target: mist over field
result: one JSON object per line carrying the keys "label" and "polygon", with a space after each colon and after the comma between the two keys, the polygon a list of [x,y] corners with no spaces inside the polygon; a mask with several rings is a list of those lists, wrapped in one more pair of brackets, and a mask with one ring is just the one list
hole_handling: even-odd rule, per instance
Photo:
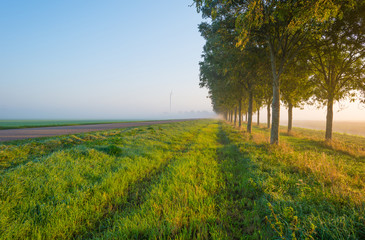
{"label": "mist over field", "polygon": [[148,120],[174,119],[180,119],[203,118],[216,118],[218,115],[211,111],[196,111],[191,110],[191,111],[168,112],[154,113],[130,113],[126,112],[126,113],[121,112],[117,114],[62,114],[58,115],[48,114],[39,114],[35,116],[31,114],[27,115],[13,115],[6,117],[0,118],[0,126],[2,122],[8,122],[13,120],[18,121],[26,121],[33,120],[35,121],[60,120],[70,121],[75,120],[82,120],[86,121],[90,120],[105,121],[118,121],[122,120],[125,121]]}
{"label": "mist over field", "polygon": [[[365,136],[365,121],[363,122],[340,121],[335,121],[333,124],[333,128],[334,132],[344,133],[348,134]],[[320,121],[300,120],[296,120],[298,121],[293,121],[293,125],[294,127],[307,128],[318,130],[325,130],[326,125],[326,121]],[[287,126],[288,122],[284,120],[284,121],[280,122],[283,123],[281,124]]]}

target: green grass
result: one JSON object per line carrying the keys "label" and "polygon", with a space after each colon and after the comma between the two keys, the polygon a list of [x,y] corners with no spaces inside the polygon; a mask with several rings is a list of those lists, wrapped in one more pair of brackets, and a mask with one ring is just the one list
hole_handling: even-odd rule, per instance
{"label": "green grass", "polygon": [[12,129],[29,128],[42,127],[63,126],[85,125],[95,124],[112,123],[129,122],[133,122],[135,121],[119,120],[66,120],[0,120],[0,130],[3,129]]}
{"label": "green grass", "polygon": [[229,126],[225,126],[232,142],[238,143],[239,150],[248,157],[252,166],[249,170],[255,175],[251,179],[252,185],[263,195],[256,199],[261,205],[261,217],[265,217],[272,229],[280,239],[290,239],[295,237],[301,239],[309,238],[320,239],[363,239],[365,235],[365,143],[364,138],[340,134],[335,134],[335,140],[331,143],[323,142],[323,132],[295,128],[293,135],[289,136],[283,130],[281,134],[281,144],[278,148],[268,145],[269,133],[267,129],[255,127],[252,135],[236,130]]}
{"label": "green grass", "polygon": [[225,123],[212,120],[193,121],[55,137],[38,140],[23,140],[0,145],[0,239],[295,239],[361,239],[365,237],[365,203],[364,199],[365,169],[364,138],[336,134],[336,140],[330,144],[320,140],[321,133],[312,130],[296,129],[291,137],[282,132],[281,146],[273,147],[267,144],[269,133],[266,129],[254,127],[252,136]]}

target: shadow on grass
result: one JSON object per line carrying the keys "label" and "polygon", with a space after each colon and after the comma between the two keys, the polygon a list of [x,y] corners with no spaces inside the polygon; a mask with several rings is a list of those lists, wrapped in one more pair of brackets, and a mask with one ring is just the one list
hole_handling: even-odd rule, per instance
{"label": "shadow on grass", "polygon": [[103,146],[96,146],[95,149],[99,151],[103,152],[109,155],[118,157],[123,156],[124,150],[122,148],[112,144],[111,145]]}
{"label": "shadow on grass", "polygon": [[[319,140],[311,139],[305,136],[296,136],[297,132],[294,130],[289,134],[286,129],[282,128],[280,132],[281,141],[287,143],[291,146],[295,146],[295,151],[304,151],[308,150],[325,152],[326,154],[333,155],[339,154],[354,158],[358,161],[365,162],[365,155],[363,152],[359,152],[353,147],[349,146],[343,145],[344,143],[335,141],[333,143],[327,142],[324,140]],[[253,126],[254,129],[262,133],[269,134],[270,130],[264,127]],[[335,146],[338,145],[342,145],[344,146]],[[261,147],[267,147],[266,145]]]}
{"label": "shadow on grass", "polygon": [[[332,186],[337,186],[338,182],[332,182],[330,186],[324,188],[325,181],[317,177],[315,173],[300,170],[292,171],[296,164],[280,165],[281,158],[285,153],[276,156],[267,151],[260,152],[255,142],[249,141],[243,143],[245,137],[234,136],[239,134],[247,137],[247,133],[241,133],[233,128],[230,135],[231,144],[224,133],[220,133],[222,147],[218,151],[222,165],[222,171],[232,175],[226,179],[228,195],[226,199],[231,200],[223,210],[226,217],[230,222],[228,227],[231,238],[239,238],[235,233],[251,235],[245,231],[239,229],[248,229],[253,228],[253,235],[259,231],[270,234],[270,228],[267,232],[263,228],[270,226],[275,226],[271,230],[271,234],[279,233],[287,239],[291,239],[293,228],[298,239],[364,239],[363,205],[355,208],[351,198],[334,193]],[[315,151],[323,151],[327,154],[343,154],[342,156],[351,156],[350,160],[354,161],[353,155],[345,151],[334,149],[323,141],[307,139],[301,136],[288,136],[283,132],[281,141],[289,144],[298,152]],[[267,216],[271,224],[261,221],[261,227],[256,227],[259,222],[251,222],[251,226],[241,222],[253,219],[258,216]],[[285,224],[283,230],[277,231],[279,225],[286,222],[292,223],[294,219],[299,219],[295,228]],[[277,237],[260,235],[260,238],[246,237],[257,239],[281,239]],[[267,212],[267,205],[265,199],[274,206],[272,212]],[[254,207],[248,208],[244,205],[249,203],[253,202],[261,208]],[[248,200],[244,198],[246,194],[250,196],[252,189],[256,192]],[[286,215],[288,210],[295,210],[296,215]],[[239,221],[239,228],[235,229],[235,221]],[[242,152],[242,157],[235,153],[239,150]],[[229,147],[236,143],[240,148]],[[262,188],[255,186],[255,183],[261,183]],[[238,184],[242,184],[238,190],[234,190]],[[315,231],[310,230],[315,225]],[[245,158],[245,154],[251,158]],[[323,171],[324,175],[329,173]]]}
{"label": "shadow on grass", "polygon": [[347,156],[355,159],[361,161],[365,161],[365,155],[360,154],[355,151],[351,147],[347,147],[347,150],[345,150],[346,146],[342,146],[340,149],[334,145],[336,143],[332,143],[320,140],[315,140],[302,137],[302,138],[282,133],[283,134],[279,134],[284,137],[285,135],[285,141],[291,145],[294,146],[296,151],[304,151],[308,150],[315,151],[321,151],[327,153],[325,154],[334,155],[339,154]]}
{"label": "shadow on grass", "polygon": [[219,194],[219,200],[218,205],[221,205],[222,217],[223,221],[222,223],[223,229],[226,233],[229,239],[241,239],[245,236],[249,239],[258,239],[264,237],[262,234],[264,234],[262,230],[266,224],[259,212],[257,210],[260,204],[260,199],[262,198],[263,192],[254,182],[255,177],[252,171],[255,167],[251,161],[242,153],[237,145],[231,143],[221,125],[218,134],[218,142],[222,145],[217,150],[218,161],[221,167],[221,172],[224,177],[226,186]]}
{"label": "shadow on grass", "polygon": [[146,202],[149,192],[152,190],[153,184],[159,180],[161,175],[167,168],[167,166],[172,162],[169,160],[164,163],[157,169],[154,169],[148,173],[141,179],[131,184],[126,191],[126,195],[121,198],[123,198],[122,203],[112,202],[108,204],[103,207],[104,211],[104,215],[94,224],[96,225],[89,226],[88,230],[82,234],[75,234],[72,238],[86,239],[90,239],[108,230],[112,225],[113,221],[109,221],[115,214],[123,212],[123,215],[127,215],[131,214],[137,210],[142,204]]}

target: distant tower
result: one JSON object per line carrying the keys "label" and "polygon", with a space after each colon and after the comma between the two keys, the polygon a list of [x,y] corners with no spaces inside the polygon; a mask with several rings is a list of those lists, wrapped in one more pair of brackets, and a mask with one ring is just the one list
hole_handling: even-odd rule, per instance
{"label": "distant tower", "polygon": [[170,112],[171,114],[171,110],[172,100],[172,90],[170,93]]}

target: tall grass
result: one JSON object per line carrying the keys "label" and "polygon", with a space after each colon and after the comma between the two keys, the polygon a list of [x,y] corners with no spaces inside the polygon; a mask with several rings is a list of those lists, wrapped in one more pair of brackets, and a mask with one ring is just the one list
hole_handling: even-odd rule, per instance
{"label": "tall grass", "polygon": [[[292,137],[282,133],[281,146],[275,147],[268,145],[268,130],[256,127],[251,135],[224,124],[225,131],[229,133],[229,138],[239,146],[241,152],[247,156],[256,167],[251,168],[255,175],[253,181],[264,194],[258,199],[265,199],[262,209],[271,212],[264,217],[278,237],[282,239],[300,238],[327,239],[361,239],[365,237],[365,164],[363,152],[348,148],[344,149],[329,145],[310,134],[312,130],[306,131],[302,129],[297,130]],[[357,137],[352,138],[346,134],[346,139],[337,138],[339,144],[348,145],[348,139],[361,146],[364,142]]]}

